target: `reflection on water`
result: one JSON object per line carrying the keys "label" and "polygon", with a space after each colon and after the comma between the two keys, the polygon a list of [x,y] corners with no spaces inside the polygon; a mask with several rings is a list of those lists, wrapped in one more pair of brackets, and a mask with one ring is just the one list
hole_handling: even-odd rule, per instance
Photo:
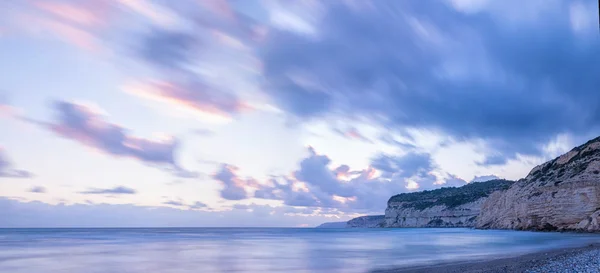
{"label": "reflection on water", "polygon": [[600,240],[599,235],[519,232],[513,231],[487,231],[464,229],[294,229],[262,228],[167,228],[163,229],[0,229],[0,272],[54,272],[58,273],[119,272],[143,273],[152,272],[295,272],[365,272],[371,269],[458,260],[467,260],[518,254],[537,250],[580,245]]}

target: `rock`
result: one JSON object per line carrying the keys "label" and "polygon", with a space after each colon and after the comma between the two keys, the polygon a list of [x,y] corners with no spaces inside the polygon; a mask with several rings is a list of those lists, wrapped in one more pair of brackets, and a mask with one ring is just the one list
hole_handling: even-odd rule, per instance
{"label": "rock", "polygon": [[374,216],[366,216],[358,217],[348,221],[346,225],[347,228],[373,228],[384,227],[385,217],[384,215],[376,215]]}
{"label": "rock", "polygon": [[455,187],[443,188],[435,190],[401,194],[391,197],[385,212],[385,220],[384,227],[474,227],[482,205],[489,195],[494,192],[504,190],[514,183],[513,181],[503,180],[492,180],[485,182],[473,182],[461,187]]}
{"label": "rock", "polygon": [[600,137],[588,142],[555,159],[533,168],[527,177],[516,182],[506,191],[493,193],[483,204],[476,224],[477,228],[530,230],[563,231],[569,230],[594,232],[600,230]]}
{"label": "rock", "polygon": [[345,228],[347,223],[348,222],[327,222],[315,227],[318,228]]}

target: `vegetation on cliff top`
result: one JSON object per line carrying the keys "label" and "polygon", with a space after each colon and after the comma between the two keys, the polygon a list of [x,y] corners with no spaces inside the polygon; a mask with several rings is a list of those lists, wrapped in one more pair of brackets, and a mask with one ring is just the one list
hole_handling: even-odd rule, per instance
{"label": "vegetation on cliff top", "polygon": [[418,210],[422,210],[430,207],[442,205],[448,208],[452,208],[475,201],[481,198],[489,196],[492,192],[500,190],[506,190],[514,183],[513,181],[497,179],[484,182],[472,182],[460,187],[445,187],[440,189],[394,195],[389,199],[388,204],[395,202],[403,202],[402,206],[405,208],[414,208]]}
{"label": "vegetation on cliff top", "polygon": [[[598,137],[589,141],[584,144],[574,148],[569,153],[560,156],[533,169],[523,182],[528,183],[534,182],[541,186],[548,185],[552,185],[556,186],[567,180],[571,179],[585,172],[588,167],[591,163],[600,159],[600,149],[590,145],[600,142],[600,137]],[[573,155],[565,162],[559,163],[560,158],[568,155],[569,154]],[[591,171],[595,175],[600,174],[600,170],[595,170]]]}

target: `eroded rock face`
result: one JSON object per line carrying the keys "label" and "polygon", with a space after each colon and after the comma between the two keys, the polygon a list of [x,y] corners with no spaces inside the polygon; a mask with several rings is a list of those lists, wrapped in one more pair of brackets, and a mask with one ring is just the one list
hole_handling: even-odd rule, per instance
{"label": "eroded rock face", "polygon": [[482,205],[489,195],[497,191],[501,191],[506,189],[514,182],[505,180],[493,180],[485,182],[473,182],[467,185],[456,188],[445,188],[429,191],[402,194],[394,196],[388,201],[388,205],[385,214],[385,223],[384,227],[474,227]]}
{"label": "eroded rock face", "polygon": [[476,228],[534,230],[561,230],[600,231],[600,138],[596,138],[551,161],[545,163],[532,169],[526,178],[520,180],[514,184],[506,191],[494,193],[483,203],[480,214],[477,219]]}
{"label": "eroded rock face", "polygon": [[444,206],[436,206],[420,210],[413,208],[404,208],[402,203],[389,204],[386,210],[386,227],[473,227],[480,210],[481,205],[484,198],[479,200],[449,209]]}

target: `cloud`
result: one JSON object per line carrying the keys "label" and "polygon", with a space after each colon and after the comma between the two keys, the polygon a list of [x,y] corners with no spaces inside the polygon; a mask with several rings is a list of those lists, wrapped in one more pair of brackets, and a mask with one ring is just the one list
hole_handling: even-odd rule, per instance
{"label": "cloud", "polygon": [[204,203],[198,201],[196,202],[192,205],[189,206],[190,209],[196,209],[209,208],[207,207],[209,206]]}
{"label": "cloud", "polygon": [[[252,3],[254,12],[241,12],[225,2],[207,4],[183,1],[156,3],[125,1],[115,7],[124,7],[149,20],[151,25],[139,32],[128,33],[126,43],[136,45],[128,56],[143,61],[158,73],[162,84],[146,83],[136,94],[200,113],[232,118],[250,104],[248,97],[257,94],[294,118],[311,119],[326,116],[361,119],[390,130],[399,130],[409,127],[439,130],[458,139],[482,139],[500,147],[492,153],[513,159],[517,153],[532,155],[543,153],[540,147],[560,133],[593,134],[600,131],[596,121],[600,118],[597,69],[593,64],[600,59],[595,30],[593,3],[560,0],[549,3],[506,1],[473,1],[451,0],[440,3],[382,0],[367,4],[354,1],[300,2],[285,6],[270,2]],[[81,5],[43,4],[37,8],[70,24],[71,29],[58,26],[66,36],[98,38],[97,27],[87,29],[104,21],[108,8],[81,9]],[[344,135],[361,139],[357,132],[343,130]],[[406,144],[387,139],[389,143]]]}
{"label": "cloud", "polygon": [[473,182],[483,182],[491,180],[500,179],[502,179],[501,178],[495,175],[485,175],[481,176],[476,176],[470,181]]}
{"label": "cloud", "polygon": [[379,136],[378,140],[382,141],[384,143],[391,145],[396,146],[402,149],[403,150],[409,151],[418,148],[413,144],[412,144],[407,141],[402,141],[398,140],[395,138],[390,134],[383,134]]}
{"label": "cloud", "polygon": [[168,71],[172,69],[185,69],[185,65],[190,62],[190,59],[193,55],[194,48],[198,46],[198,42],[194,36],[188,33],[157,28],[149,32],[142,42],[139,51],[141,58],[158,68]]}
{"label": "cloud", "polygon": [[48,190],[44,187],[40,186],[35,186],[28,190],[28,191],[32,193],[46,193],[47,191]]}
{"label": "cloud", "polygon": [[183,207],[186,206],[182,201],[168,200],[170,201],[166,201],[161,204],[163,204],[173,206],[179,207]]}
{"label": "cloud", "polygon": [[[135,48],[136,58],[145,62],[157,71],[161,79],[154,82],[132,84],[124,88],[125,91],[143,98],[149,98],[199,114],[204,118],[218,118],[228,120],[243,111],[252,108],[238,97],[241,93],[250,91],[247,82],[257,82],[258,75],[246,68],[257,67],[256,58],[242,49],[246,48],[245,42],[252,42],[247,39],[238,39],[238,36],[250,37],[246,26],[239,25],[232,27],[232,21],[199,9],[200,5],[182,2],[168,5],[185,23],[186,27],[176,28],[154,27],[149,31],[141,34],[139,46]],[[194,31],[189,31],[191,25]]]}
{"label": "cloud", "polygon": [[[326,10],[316,29],[318,39],[283,29],[271,29],[260,51],[263,63],[266,91],[281,109],[294,116],[306,119],[328,116],[361,117],[386,127],[397,129],[410,127],[438,129],[457,138],[479,138],[502,143],[501,153],[541,154],[540,147],[558,134],[566,132],[579,133],[596,132],[600,129],[596,122],[600,116],[600,93],[595,89],[600,83],[596,64],[599,60],[597,33],[591,31],[582,34],[572,29],[569,12],[578,14],[583,9],[569,9],[569,1],[556,1],[557,5],[545,5],[536,8],[533,3],[525,7],[536,16],[525,16],[527,12],[514,12],[515,2],[484,5],[467,12],[470,6],[463,4],[456,7],[425,2],[377,1],[367,8],[358,10],[339,2],[322,3]],[[297,79],[296,74],[302,74],[302,81]]]}
{"label": "cloud", "polygon": [[507,163],[509,158],[501,154],[497,154],[499,155],[489,155],[484,158],[483,162],[478,163],[478,165],[484,166],[499,165],[503,165]]}
{"label": "cloud", "polygon": [[248,198],[248,194],[246,191],[245,186],[249,184],[254,184],[252,180],[245,180],[238,177],[236,173],[238,167],[232,166],[234,165],[223,164],[218,172],[213,175],[214,179],[220,182],[224,186],[220,193],[222,198],[229,200],[240,200]]}
{"label": "cloud", "polygon": [[419,153],[409,153],[398,156],[380,155],[374,158],[370,167],[362,170],[351,170],[346,164],[334,168],[330,166],[331,160],[325,155],[319,154],[310,146],[307,157],[300,161],[298,169],[290,176],[279,176],[273,177],[264,183],[259,183],[252,179],[241,179],[234,174],[236,169],[229,166],[223,167],[218,175],[218,180],[222,181],[225,186],[221,194],[225,199],[236,200],[255,198],[281,201],[288,206],[329,208],[341,209],[341,211],[371,213],[379,212],[385,208],[387,199],[394,194],[416,190],[425,190],[437,188],[444,186],[461,186],[467,183],[463,180],[440,170],[434,165],[429,154]]}
{"label": "cloud", "polygon": [[85,191],[79,192],[81,194],[91,194],[110,195],[124,195],[135,194],[138,192],[135,190],[127,187],[121,186],[116,186],[118,187],[104,189],[92,188]]}
{"label": "cloud", "polygon": [[[10,228],[23,227],[37,227],[41,228],[56,227],[190,227],[290,227],[305,223],[315,226],[323,222],[327,222],[332,220],[341,221],[352,219],[354,214],[344,214],[337,211],[327,210],[321,210],[314,213],[301,215],[303,210],[286,207],[279,207],[263,206],[254,213],[255,206],[249,206],[252,211],[236,209],[221,211],[197,210],[188,210],[165,207],[147,207],[128,204],[92,204],[52,205],[40,202],[24,202],[0,197],[0,227]],[[297,213],[291,213],[292,209]]]}
{"label": "cloud", "polygon": [[193,134],[200,136],[211,136],[215,134],[215,132],[211,130],[202,128],[200,128],[192,131]]}
{"label": "cloud", "polygon": [[178,200],[170,200],[163,202],[162,203],[162,204],[175,207],[179,209],[188,209],[195,210],[202,209],[206,209],[209,207],[206,204],[198,201],[190,205],[180,199],[176,199]]}
{"label": "cloud", "polygon": [[411,152],[402,156],[392,156],[381,154],[372,159],[371,165],[375,168],[387,174],[391,174],[402,175],[402,177],[410,177],[416,174],[420,171],[424,171],[427,172],[433,170],[433,163],[430,155],[425,153],[417,153]]}
{"label": "cloud", "polygon": [[63,101],[57,101],[54,105],[57,115],[57,121],[45,124],[46,127],[58,135],[78,142],[79,143],[99,150],[107,154],[118,157],[127,157],[136,159],[144,163],[157,166],[167,170],[177,176],[186,178],[197,177],[196,173],[184,169],[175,162],[174,153],[178,145],[177,139],[171,137],[161,140],[144,139],[130,135],[127,129],[116,124],[112,123],[106,121],[104,116],[100,114],[100,111],[84,105]]}
{"label": "cloud", "polygon": [[103,37],[103,32],[109,24],[111,16],[116,15],[118,11],[113,4],[105,1],[81,0],[83,1],[32,1],[11,6],[12,10],[16,16],[11,16],[9,20],[11,20],[10,24],[21,32],[25,31],[37,36],[38,35],[47,36],[60,39],[67,43],[95,53],[105,49]]}
{"label": "cloud", "polygon": [[353,127],[349,127],[345,129],[335,128],[333,130],[340,135],[344,137],[349,139],[353,139],[363,141],[369,143],[373,143],[373,141],[366,137],[362,134],[360,132],[357,128]]}
{"label": "cloud", "polygon": [[148,1],[132,0],[118,0],[119,3],[130,10],[142,16],[147,19],[151,22],[160,26],[167,27],[171,27],[175,26],[180,23],[177,19],[177,16],[169,9],[160,5],[156,5]]}
{"label": "cloud", "polygon": [[7,157],[7,156],[1,146],[0,149],[0,177],[11,178],[29,178],[34,177],[32,173],[28,171],[19,169],[15,169],[12,164]]}
{"label": "cloud", "polygon": [[235,95],[225,92],[219,92],[212,89],[208,86],[199,82],[189,82],[185,84],[180,84],[165,82],[153,82],[151,83],[144,83],[130,84],[124,88],[127,92],[143,98],[151,99],[168,103],[173,106],[180,107],[205,116],[215,116],[227,119],[248,107],[238,99]]}
{"label": "cloud", "polygon": [[[59,18],[71,21],[74,23],[82,25],[95,26],[102,24],[103,18],[100,17],[98,12],[94,12],[91,6],[70,4],[57,2],[45,1],[47,2],[35,2],[34,6],[42,10]],[[79,2],[85,2],[84,0]]]}

